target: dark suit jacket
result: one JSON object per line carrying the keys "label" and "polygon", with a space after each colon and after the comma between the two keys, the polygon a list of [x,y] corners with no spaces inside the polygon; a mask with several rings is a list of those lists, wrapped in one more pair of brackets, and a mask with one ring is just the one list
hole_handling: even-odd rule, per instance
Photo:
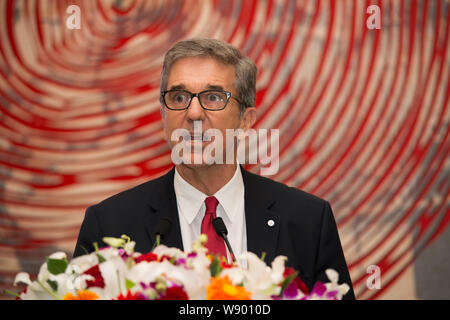
{"label": "dark suit jacket", "polygon": [[[245,190],[245,208],[247,239],[247,250],[261,256],[262,252],[266,252],[265,262],[269,264],[277,255],[284,255],[288,257],[286,264],[295,268],[306,285],[311,289],[316,281],[329,282],[324,272],[328,268],[334,268],[339,274],[339,283],[345,282],[352,288],[343,299],[354,299],[352,284],[341,245],[336,224],[329,203],[317,197],[297,189],[251,173],[241,168]],[[172,227],[162,244],[183,249],[174,185],[174,168],[167,174],[111,197],[87,209],[73,256],[85,254],[83,247],[90,252],[94,251],[93,242],[97,242],[100,247],[106,245],[101,241],[104,236],[119,237],[123,234],[129,235],[136,244],[135,251],[145,253],[150,251],[155,240],[155,228],[162,217],[169,217],[173,222]],[[269,220],[276,222],[272,227],[267,224]]]}

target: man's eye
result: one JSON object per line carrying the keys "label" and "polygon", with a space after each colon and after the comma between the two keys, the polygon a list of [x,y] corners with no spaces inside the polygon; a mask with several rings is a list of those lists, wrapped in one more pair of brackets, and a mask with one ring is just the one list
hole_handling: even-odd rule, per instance
{"label": "man's eye", "polygon": [[173,95],[172,97],[172,101],[178,103],[182,103],[186,101],[186,96],[181,94],[176,94],[178,95]]}
{"label": "man's eye", "polygon": [[217,102],[222,100],[221,96],[220,95],[211,93],[211,94],[208,95],[208,100],[212,102]]}

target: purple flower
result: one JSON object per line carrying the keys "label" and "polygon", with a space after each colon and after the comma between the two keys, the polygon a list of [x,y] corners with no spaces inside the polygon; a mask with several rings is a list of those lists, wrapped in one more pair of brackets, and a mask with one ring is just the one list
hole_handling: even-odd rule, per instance
{"label": "purple flower", "polygon": [[287,298],[288,299],[294,299],[298,294],[298,288],[295,282],[293,281],[284,289],[283,293],[283,297]]}
{"label": "purple flower", "polygon": [[138,292],[137,295],[138,300],[149,300],[149,297],[143,293],[142,292]]}
{"label": "purple flower", "polygon": [[338,291],[330,291],[326,293],[327,300],[328,299],[333,300],[337,300],[337,297]]}
{"label": "purple flower", "polygon": [[311,293],[311,295],[315,295],[314,294],[320,297],[324,296],[323,295],[326,291],[326,286],[321,282],[316,282],[313,289]]}
{"label": "purple flower", "polygon": [[156,282],[152,282],[148,284],[148,285],[143,282],[140,282],[140,284],[143,290],[148,289],[148,288],[155,289]]}
{"label": "purple flower", "polygon": [[123,249],[119,249],[118,252],[119,256],[121,256],[121,257],[125,262],[126,260],[129,256],[127,252]]}

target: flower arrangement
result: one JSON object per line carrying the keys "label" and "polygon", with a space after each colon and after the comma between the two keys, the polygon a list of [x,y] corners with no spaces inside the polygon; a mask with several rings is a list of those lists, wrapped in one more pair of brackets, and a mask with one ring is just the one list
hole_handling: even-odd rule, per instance
{"label": "flower arrangement", "polygon": [[65,253],[57,252],[49,256],[41,267],[36,280],[31,281],[29,274],[22,272],[16,275],[14,284],[21,283],[26,284],[25,290],[16,297],[23,299],[94,300],[98,299],[117,300],[185,300],[189,299],[228,300],[273,299],[277,300],[340,299],[350,289],[347,284],[338,284],[338,273],[331,269],[325,270],[330,282],[326,283],[317,282],[311,292],[298,276],[297,271],[285,266],[286,256],[277,256],[269,267],[261,258],[247,251],[241,258],[247,261],[248,268],[243,268],[235,263],[230,264],[216,256],[209,255],[204,245],[207,240],[205,234],[193,243],[192,252],[184,252],[176,248],[159,245],[151,252],[143,254],[134,251],[135,243],[124,235],[120,238],[106,238],[102,240],[110,246],[101,249],[94,243],[95,251],[68,261]]}

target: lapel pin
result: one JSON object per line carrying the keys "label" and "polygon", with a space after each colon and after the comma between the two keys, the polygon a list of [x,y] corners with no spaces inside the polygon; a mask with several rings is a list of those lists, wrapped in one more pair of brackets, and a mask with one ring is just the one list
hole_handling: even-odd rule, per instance
{"label": "lapel pin", "polygon": [[275,224],[274,220],[268,220],[267,223],[269,227],[275,226],[273,225]]}

